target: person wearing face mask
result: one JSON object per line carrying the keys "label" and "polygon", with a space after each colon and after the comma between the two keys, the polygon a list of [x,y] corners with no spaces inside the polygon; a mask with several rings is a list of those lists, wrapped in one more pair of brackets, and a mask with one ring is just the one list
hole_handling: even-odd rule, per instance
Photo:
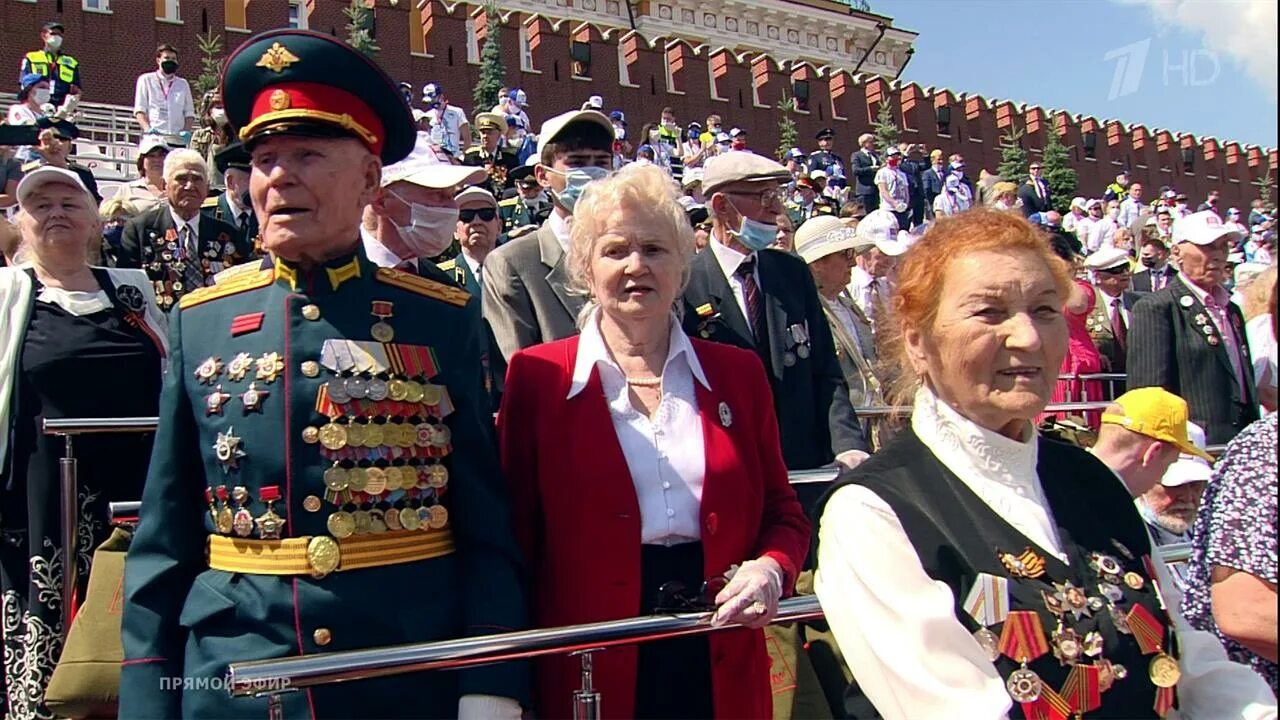
{"label": "person wearing face mask", "polygon": [[25,54],[22,60],[19,79],[31,74],[41,75],[52,83],[49,101],[54,107],[61,107],[68,96],[73,96],[78,100],[82,87],[79,61],[75,58],[62,52],[64,27],[60,22],[52,21],[44,24],[40,34],[42,48]]}
{"label": "person wearing face mask", "polygon": [[[852,406],[814,280],[803,260],[789,253],[767,250],[777,239],[776,217],[784,211],[779,186],[790,177],[784,166],[764,157],[742,150],[713,158],[706,163],[703,186],[712,220],[710,248],[693,259],[691,279],[684,293],[684,329],[690,335],[754,350],[765,365],[773,394],[785,463],[789,469],[814,469],[838,460],[851,468],[866,458],[868,446]],[[804,486],[803,501],[815,502],[820,488]]]}
{"label": "person wearing face mask", "polygon": [[[215,89],[205,93],[200,104],[200,125],[192,132],[190,147],[200,153],[211,166],[216,164],[216,155],[224,147],[235,139],[235,133],[228,122],[219,92]],[[221,178],[216,178],[211,185],[214,189],[221,189]]]}
{"label": "person wearing face mask", "polygon": [[554,209],[538,230],[501,245],[489,255],[482,269],[483,315],[490,324],[504,359],[523,348],[577,334],[576,318],[585,300],[568,290],[566,260],[574,205],[590,182],[610,175],[615,131],[608,117],[594,110],[578,110],[552,117],[544,123],[538,136],[538,164],[534,169],[534,177],[551,199]]}
{"label": "person wearing face mask", "polygon": [[251,158],[238,141],[225,147],[215,158],[215,167],[224,180],[225,191],[204,201],[202,208],[203,213],[236,228],[238,233],[235,241],[245,247],[254,247],[259,225],[249,197],[249,180],[251,169]]}
{"label": "person wearing face mask", "polygon": [[1155,233],[1143,233],[1139,250],[1139,262],[1144,268],[1133,275],[1133,289],[1139,292],[1151,292],[1160,290],[1167,286],[1177,274],[1177,270],[1168,262],[1169,248]]}
{"label": "person wearing face mask", "polygon": [[[22,77],[17,95],[18,102],[9,107],[6,121],[10,125],[36,125],[47,116],[44,109],[49,102],[51,92],[49,79],[31,72]],[[36,157],[34,146],[22,145],[15,149],[15,158],[22,162],[30,161]]]}
{"label": "person wearing face mask", "polygon": [[134,113],[143,133],[166,135],[178,135],[193,130],[196,116],[191,89],[187,80],[177,75],[178,57],[175,47],[164,43],[157,48],[155,58],[158,70],[140,75],[135,83]]}
{"label": "person wearing face mask", "polygon": [[444,254],[451,248],[458,211],[454,196],[457,187],[482,182],[487,176],[483,167],[448,164],[440,161],[426,138],[419,134],[413,151],[403,160],[383,168],[379,190],[362,212],[361,237],[369,260],[380,267],[391,267],[452,284],[452,279],[440,271],[430,259]]}
{"label": "person wearing face mask", "polygon": [[910,229],[910,196],[909,181],[905,172],[901,169],[902,153],[898,146],[890,146],[885,153],[885,164],[876,172],[874,181],[879,194],[879,206],[889,210],[896,217],[900,229]]}
{"label": "person wearing face mask", "polygon": [[155,135],[142,135],[137,151],[136,164],[139,173],[139,177],[121,186],[117,193],[127,197],[139,206],[141,211],[149,210],[165,199],[164,161],[171,149],[162,137]]}

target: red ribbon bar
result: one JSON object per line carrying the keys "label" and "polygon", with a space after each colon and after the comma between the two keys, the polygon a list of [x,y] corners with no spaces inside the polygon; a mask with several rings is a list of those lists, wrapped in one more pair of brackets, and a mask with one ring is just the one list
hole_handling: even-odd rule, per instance
{"label": "red ribbon bar", "polygon": [[382,319],[384,319],[392,316],[393,303],[389,301],[378,301],[376,300],[372,302],[372,307],[371,314]]}
{"label": "red ribbon bar", "polygon": [[279,486],[264,486],[259,491],[260,500],[265,503],[273,502],[280,499],[280,490]]}
{"label": "red ribbon bar", "polygon": [[1143,654],[1151,654],[1161,651],[1164,637],[1164,626],[1146,607],[1140,604],[1134,604],[1126,617],[1135,638]]}
{"label": "red ribbon bar", "polygon": [[1029,703],[1020,703],[1025,717],[1029,720],[1066,720],[1071,712],[1071,708],[1067,702],[1047,685],[1042,687],[1040,696],[1034,701]]}
{"label": "red ribbon bar", "polygon": [[228,498],[228,493],[227,489],[225,485],[221,485],[216,488],[217,499],[225,504]]}
{"label": "red ribbon bar", "polygon": [[1074,665],[1071,670],[1062,688],[1062,695],[1068,703],[1072,713],[1081,714],[1097,709],[1101,705],[1100,672],[1098,667],[1090,665]]}
{"label": "red ribbon bar", "polygon": [[1162,718],[1166,716],[1169,710],[1173,707],[1175,699],[1175,688],[1164,688],[1156,687],[1157,691],[1153,708],[1157,715]]}
{"label": "red ribbon bar", "polygon": [[1016,662],[1027,663],[1045,654],[1049,649],[1040,617],[1035,611],[1018,610],[1010,612],[1003,626],[999,642],[998,649],[1008,657]]}
{"label": "red ribbon bar", "polygon": [[236,336],[252,332],[259,330],[263,324],[264,312],[257,312],[236,316],[233,320],[230,327],[230,332],[232,336]]}

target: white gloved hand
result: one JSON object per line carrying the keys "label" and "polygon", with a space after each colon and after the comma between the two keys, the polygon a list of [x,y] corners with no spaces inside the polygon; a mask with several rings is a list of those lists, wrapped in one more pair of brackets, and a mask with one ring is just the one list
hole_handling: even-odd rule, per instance
{"label": "white gloved hand", "polygon": [[470,694],[462,696],[459,700],[458,720],[520,720],[522,716],[522,709],[518,702],[511,698],[489,695]]}
{"label": "white gloved hand", "polygon": [[737,622],[752,628],[760,628],[768,625],[776,614],[781,596],[783,571],[775,559],[763,557],[742,564],[733,575],[729,583],[715,598],[718,608],[711,621],[713,627]]}
{"label": "white gloved hand", "polygon": [[870,457],[869,454],[861,450],[847,450],[837,455],[834,464],[841,466],[845,469],[851,469],[855,468]]}

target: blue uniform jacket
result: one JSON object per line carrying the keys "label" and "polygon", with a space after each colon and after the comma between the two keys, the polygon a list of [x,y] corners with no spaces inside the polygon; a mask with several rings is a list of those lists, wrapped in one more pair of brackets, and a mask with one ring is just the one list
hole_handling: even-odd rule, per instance
{"label": "blue uniform jacket", "polygon": [[[361,250],[308,272],[279,261],[186,296],[171,316],[171,360],[162,395],[159,427],[136,534],[126,564],[120,718],[266,717],[266,699],[230,698],[222,682],[228,663],[462,637],[524,628],[527,619],[519,562],[482,379],[487,342],[477,298],[430,280],[372,265]],[[205,549],[211,535],[219,534],[216,511],[241,507],[217,501],[217,487],[247,489],[245,508],[257,519],[269,508],[261,499],[262,488],[276,488],[280,498],[270,506],[283,519],[285,539],[331,535],[327,519],[339,509],[326,493],[324,471],[332,466],[311,429],[329,422],[317,408],[320,387],[336,376],[321,362],[325,340],[371,341],[371,326],[389,311],[394,344],[434,350],[436,373],[429,381],[445,388],[454,409],[443,419],[453,437],[447,456],[448,484],[437,496],[446,509],[456,551],[436,558],[332,573],[326,576],[235,573],[209,569]],[[527,705],[527,668],[518,663],[451,672],[433,672],[324,686],[283,695],[285,717],[454,717],[459,695],[476,693],[512,697]],[[219,461],[215,446],[230,435],[238,439],[234,462]],[[196,375],[210,357],[223,366],[211,382]],[[238,379],[230,363],[244,353],[254,364]],[[253,409],[243,395],[251,385],[268,393]],[[229,396],[216,412],[210,409],[209,395],[220,392]],[[374,452],[347,448],[361,457]],[[205,492],[215,493],[212,509]]]}

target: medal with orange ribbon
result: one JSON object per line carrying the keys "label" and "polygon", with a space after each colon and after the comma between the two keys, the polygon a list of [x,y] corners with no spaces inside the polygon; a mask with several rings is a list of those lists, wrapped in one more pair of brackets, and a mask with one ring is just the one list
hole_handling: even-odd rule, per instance
{"label": "medal with orange ribbon", "polygon": [[1154,710],[1162,718],[1174,704],[1174,689],[1180,677],[1181,673],[1177,660],[1164,651],[1163,644],[1165,626],[1142,604],[1134,604],[1126,617],[1128,624],[1143,655],[1153,655],[1148,667],[1149,676],[1157,691]]}
{"label": "medal with orange ribbon", "polygon": [[1020,703],[1033,703],[1040,697],[1045,686],[1041,678],[1027,667],[1028,663],[1047,653],[1049,649],[1040,617],[1035,611],[1018,610],[1009,612],[1004,624],[998,645],[999,651],[1022,666],[1010,674],[1006,681],[1006,686],[1011,698]]}

